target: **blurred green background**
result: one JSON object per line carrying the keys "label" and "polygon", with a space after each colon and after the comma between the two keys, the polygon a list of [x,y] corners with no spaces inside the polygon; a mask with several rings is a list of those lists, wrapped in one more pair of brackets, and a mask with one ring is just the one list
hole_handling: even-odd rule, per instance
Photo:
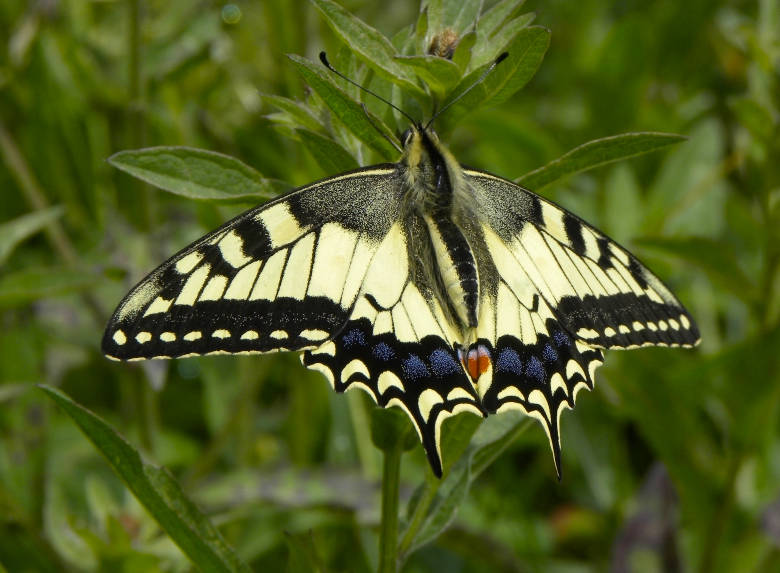
{"label": "blurred green background", "polygon": [[[152,461],[168,467],[243,559],[258,571],[294,570],[296,547],[314,547],[328,570],[367,571],[375,560],[381,457],[366,440],[369,406],[361,394],[335,395],[321,376],[301,368],[295,356],[219,357],[128,365],[109,363],[99,353],[99,340],[110,312],[130,287],[170,254],[250,205],[196,202],[155,190],[111,167],[105,160],[116,151],[154,145],[185,145],[219,151],[239,158],[265,175],[297,186],[328,174],[283,125],[262,93],[304,100],[308,91],[285,54],[337,53],[339,42],[309,2],[4,0],[0,5],[0,562],[10,571],[80,570],[181,571],[192,566],[132,497],[89,441],[33,384],[50,383],[111,422]],[[464,162],[513,179],[592,139],[635,130],[683,133],[690,139],[669,150],[574,176],[543,191],[623,243],[668,282],[698,321],[704,341],[696,351],[657,349],[608,353],[593,394],[581,394],[576,411],[563,416],[563,480],[558,483],[543,432],[535,424],[473,485],[453,524],[440,538],[411,556],[403,571],[780,571],[780,461],[778,352],[780,348],[780,1],[542,1],[528,0],[523,8],[552,31],[552,44],[535,79],[508,103],[466,116],[451,136],[450,149]],[[416,20],[417,1],[367,2],[352,0],[343,5],[390,37]],[[421,447],[404,456],[401,495],[407,498],[427,470]]]}

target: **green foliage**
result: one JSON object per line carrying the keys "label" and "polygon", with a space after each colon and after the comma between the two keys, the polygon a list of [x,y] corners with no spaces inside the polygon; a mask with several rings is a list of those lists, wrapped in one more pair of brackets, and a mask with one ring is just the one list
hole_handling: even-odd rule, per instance
{"label": "green foliage", "polygon": [[[603,2],[449,1],[338,4],[328,0],[223,4],[148,1],[32,3],[10,0],[0,10],[0,133],[0,562],[8,570],[184,571],[193,568],[276,570],[388,570],[398,555],[405,571],[629,570],[774,571],[780,561],[779,510],[780,320],[780,6],[777,0],[622,3]],[[294,356],[216,357],[134,365],[107,363],[98,345],[109,312],[135,281],[172,253],[260,199],[354,166],[398,159],[392,140],[407,120],[305,56],[325,50],[335,68],[422,120],[462,94],[503,51],[510,56],[436,121],[437,130],[463,162],[514,179],[575,211],[626,245],[668,281],[697,318],[704,338],[699,351],[653,349],[608,354],[595,391],[562,420],[563,478],[559,483],[539,426],[506,413],[487,420],[461,414],[443,424],[444,478],[431,476],[415,434],[402,415],[378,411],[361,395],[336,396],[318,374],[303,370]],[[448,27],[459,37],[449,61],[428,53]],[[380,520],[380,498],[397,521]],[[378,553],[379,536],[398,542]]]}

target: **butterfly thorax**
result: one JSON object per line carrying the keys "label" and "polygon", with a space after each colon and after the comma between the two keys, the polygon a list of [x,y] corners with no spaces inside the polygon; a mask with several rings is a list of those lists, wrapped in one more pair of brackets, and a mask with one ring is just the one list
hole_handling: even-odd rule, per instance
{"label": "butterfly thorax", "polygon": [[455,159],[439,141],[435,133],[417,125],[408,131],[404,138],[405,152],[401,162],[417,214],[423,218],[435,259],[440,283],[444,290],[458,320],[463,327],[473,328],[477,326],[479,295],[479,277],[475,256],[464,232],[457,223],[458,213],[458,197],[464,194],[465,179],[461,167]]}

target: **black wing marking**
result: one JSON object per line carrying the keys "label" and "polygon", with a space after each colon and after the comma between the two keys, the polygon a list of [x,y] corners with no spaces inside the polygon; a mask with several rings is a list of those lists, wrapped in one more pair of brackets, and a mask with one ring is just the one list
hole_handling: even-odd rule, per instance
{"label": "black wing marking", "polygon": [[699,333],[693,319],[667,287],[632,255],[613,241],[568,211],[509,181],[483,172],[466,170],[467,179],[475,195],[475,207],[491,227],[487,232],[492,254],[504,268],[499,268],[499,273],[512,264],[522,268],[530,280],[534,290],[547,300],[556,315],[567,330],[590,345],[602,348],[630,348],[647,345],[658,345],[691,347],[699,342]]}
{"label": "black wing marking", "polygon": [[560,477],[560,415],[565,408],[573,409],[579,389],[593,389],[595,369],[603,362],[602,348],[634,348],[645,345],[694,346],[700,337],[692,318],[662,282],[624,249],[574,215],[511,182],[483,172],[465,170],[466,178],[473,194],[474,208],[480,223],[479,241],[484,254],[479,266],[489,268],[481,293],[478,339],[468,354],[489,356],[488,367],[473,370],[483,405],[490,413],[517,408],[540,421],[550,441],[556,467]]}
{"label": "black wing marking", "polygon": [[512,409],[517,409],[539,421],[546,433],[553,453],[556,470],[560,477],[560,416],[564,409],[573,409],[578,391],[593,388],[595,371],[603,361],[602,349],[592,347],[573,337],[559,321],[543,297],[532,296],[530,305],[526,306],[518,295],[518,284],[499,277],[497,288],[483,292],[477,341],[470,352],[490,357],[477,377],[477,386],[484,408],[493,414]]}
{"label": "black wing marking", "polygon": [[465,411],[484,416],[477,394],[460,361],[457,343],[461,335],[443,307],[441,295],[434,286],[432,261],[414,250],[418,245],[412,242],[408,227],[399,223],[392,228],[377,251],[366,275],[360,295],[345,327],[335,338],[316,349],[306,351],[302,357],[303,364],[325,374],[335,390],[341,392],[354,387],[362,388],[382,407],[397,406],[404,410],[415,426],[435,475],[442,476],[440,433],[441,423],[448,417]]}
{"label": "black wing marking", "polygon": [[194,354],[266,352],[282,349],[293,350],[316,347],[342,329],[356,300],[364,276],[373,255],[398,214],[402,191],[395,165],[381,165],[337,176],[311,185],[246,212],[173,256],[135,286],[119,305],[107,327],[102,343],[103,351],[110,358],[125,360],[174,357]]}

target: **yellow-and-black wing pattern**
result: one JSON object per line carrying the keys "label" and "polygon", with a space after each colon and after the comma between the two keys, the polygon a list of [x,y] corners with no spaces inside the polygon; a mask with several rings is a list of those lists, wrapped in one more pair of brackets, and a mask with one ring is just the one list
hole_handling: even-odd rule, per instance
{"label": "yellow-and-black wing pattern", "polygon": [[316,348],[343,328],[359,294],[372,257],[393,224],[402,200],[397,165],[387,164],[348,173],[319,182],[244,213],[170,258],[131,290],[117,308],[106,329],[102,343],[103,352],[110,358],[127,360],[221,353],[249,353]]}
{"label": "yellow-and-black wing pattern", "polygon": [[354,387],[361,387],[382,407],[398,406],[406,412],[418,433],[433,471],[439,477],[442,473],[440,442],[441,423],[449,416],[463,412],[485,415],[475,388],[464,371],[458,351],[461,336],[448,312],[446,301],[437,287],[434,266],[429,253],[420,247],[425,231],[423,222],[411,212],[393,226],[376,252],[366,275],[360,295],[344,328],[335,338],[318,348],[306,351],[302,357],[303,364],[324,374],[335,390],[341,392]]}
{"label": "yellow-and-black wing pattern", "polygon": [[476,379],[483,407],[491,413],[516,408],[540,420],[549,438],[557,468],[560,463],[559,415],[565,408],[573,408],[578,390],[593,387],[595,369],[603,362],[602,349],[660,345],[692,347],[700,338],[693,319],[663,283],[627,251],[568,211],[509,181],[484,172],[466,169],[464,174],[473,197],[480,233],[473,241],[481,246],[484,272],[478,339],[470,354],[489,356],[484,368],[475,367],[472,377]]}
{"label": "yellow-and-black wing pattern", "polygon": [[693,347],[700,337],[692,318],[663,283],[627,251],[571,213],[506,179],[460,166],[431,129],[415,124],[403,138],[404,152],[399,162],[361,169],[317,182],[242,214],[168,260],[130,291],[112,316],[103,338],[103,352],[112,359],[129,360],[220,353],[259,353],[280,350],[302,351],[302,364],[323,373],[337,392],[361,387],[382,407],[400,406],[413,422],[435,475],[442,475],[440,428],[445,418],[466,411],[480,416],[515,408],[542,422],[560,472],[560,413],[573,406],[579,389],[593,389],[595,369],[604,361],[603,349],[655,345]]}

